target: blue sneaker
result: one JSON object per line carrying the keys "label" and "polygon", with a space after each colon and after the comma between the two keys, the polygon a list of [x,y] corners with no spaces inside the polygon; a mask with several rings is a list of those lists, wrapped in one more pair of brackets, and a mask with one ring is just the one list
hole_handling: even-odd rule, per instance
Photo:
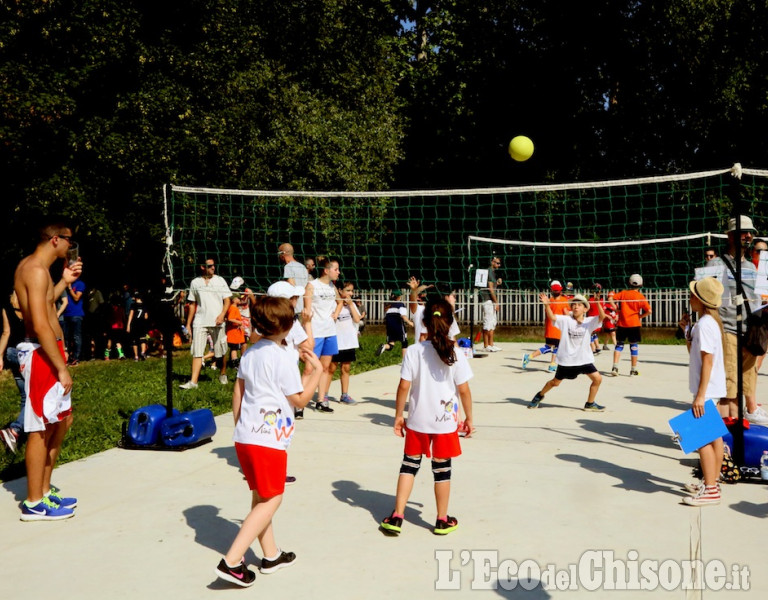
{"label": "blue sneaker", "polygon": [[60,492],[60,489],[52,485],[50,487],[50,492],[47,497],[55,504],[61,507],[65,508],[74,509],[77,505],[77,498],[71,497],[63,497]]}
{"label": "blue sneaker", "polygon": [[605,407],[600,405],[595,402],[589,403],[588,401],[584,406],[583,411],[592,412],[601,412],[605,411]]}
{"label": "blue sneaker", "polygon": [[536,394],[532,400],[528,405],[527,408],[531,409],[538,408],[540,403],[543,399],[544,398],[540,393],[536,393]]}
{"label": "blue sneaker", "polygon": [[530,361],[530,357],[529,354],[524,354],[522,361],[522,368],[525,369],[526,369]]}
{"label": "blue sneaker", "polygon": [[342,394],[338,402],[349,405],[354,405],[358,403],[347,394]]}
{"label": "blue sneaker", "polygon": [[33,506],[28,506],[25,500],[22,504],[20,520],[24,521],[48,521],[68,519],[74,516],[74,512],[72,509],[59,506],[46,497]]}
{"label": "blue sneaker", "polygon": [[550,364],[548,368],[548,371],[551,372],[556,372],[557,368],[556,365]]}

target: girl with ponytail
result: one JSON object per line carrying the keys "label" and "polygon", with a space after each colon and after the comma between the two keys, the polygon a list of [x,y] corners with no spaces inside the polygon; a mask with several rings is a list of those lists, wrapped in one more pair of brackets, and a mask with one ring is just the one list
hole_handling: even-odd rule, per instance
{"label": "girl with ponytail", "polygon": [[[397,392],[394,434],[405,438],[405,448],[397,485],[395,508],[381,523],[382,532],[397,536],[401,531],[405,508],[424,454],[431,459],[437,512],[434,533],[443,535],[454,531],[458,525],[457,518],[448,515],[448,505],[450,493],[451,459],[461,454],[458,431],[459,400],[466,416],[462,428],[468,437],[472,430],[472,400],[468,382],[473,374],[463,353],[455,352],[453,340],[448,335],[454,320],[453,309],[445,299],[430,299],[425,308],[424,321],[427,331],[427,339],[408,348],[403,361],[400,381]],[[406,401],[409,405],[407,424],[404,415]]]}

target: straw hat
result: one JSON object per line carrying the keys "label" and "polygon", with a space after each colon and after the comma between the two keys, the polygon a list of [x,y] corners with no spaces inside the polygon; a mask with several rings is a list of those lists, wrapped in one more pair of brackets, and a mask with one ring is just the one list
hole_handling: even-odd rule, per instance
{"label": "straw hat", "polygon": [[690,282],[689,286],[691,293],[701,301],[707,308],[719,308],[721,305],[724,288],[721,282],[713,277],[706,277],[700,280]]}

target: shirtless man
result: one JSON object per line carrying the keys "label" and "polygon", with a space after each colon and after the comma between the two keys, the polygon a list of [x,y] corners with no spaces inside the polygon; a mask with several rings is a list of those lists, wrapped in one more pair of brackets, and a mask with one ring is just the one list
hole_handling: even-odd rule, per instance
{"label": "shirtless man", "polygon": [[61,280],[54,285],[49,269],[58,259],[65,259],[72,240],[72,230],[61,222],[48,222],[40,229],[38,245],[32,254],[22,259],[16,269],[14,283],[25,326],[27,339],[18,346],[19,361],[27,392],[24,428],[28,435],[25,458],[28,482],[27,487],[27,499],[22,503],[21,521],[58,520],[74,517],[75,498],[62,497],[50,483],[52,472],[57,460],[64,437],[72,422],[71,392],[73,383],[66,364],[63,343],[63,333],[56,314],[55,301],[81,275],[82,265],[79,259],[69,267],[65,261]]}

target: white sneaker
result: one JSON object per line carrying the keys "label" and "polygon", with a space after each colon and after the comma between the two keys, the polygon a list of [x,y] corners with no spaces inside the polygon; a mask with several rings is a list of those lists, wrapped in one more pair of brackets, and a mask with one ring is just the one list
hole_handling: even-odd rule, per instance
{"label": "white sneaker", "polygon": [[492,353],[493,352],[497,352],[499,351],[496,347],[492,346],[488,347],[484,347],[483,350],[486,352]]}
{"label": "white sneaker", "polygon": [[768,413],[759,405],[753,413],[746,412],[746,417],[747,421],[753,424],[758,425],[768,425]]}
{"label": "white sneaker", "polygon": [[491,347],[494,349],[495,353],[496,352],[502,351],[503,349],[494,345],[494,346]]}
{"label": "white sneaker", "polygon": [[228,383],[228,378],[226,374],[223,374],[219,376],[219,380],[220,384],[225,385]]}
{"label": "white sneaker", "polygon": [[190,381],[188,381],[188,382],[179,386],[181,390],[182,389],[189,390],[198,388],[198,384],[194,382]]}

